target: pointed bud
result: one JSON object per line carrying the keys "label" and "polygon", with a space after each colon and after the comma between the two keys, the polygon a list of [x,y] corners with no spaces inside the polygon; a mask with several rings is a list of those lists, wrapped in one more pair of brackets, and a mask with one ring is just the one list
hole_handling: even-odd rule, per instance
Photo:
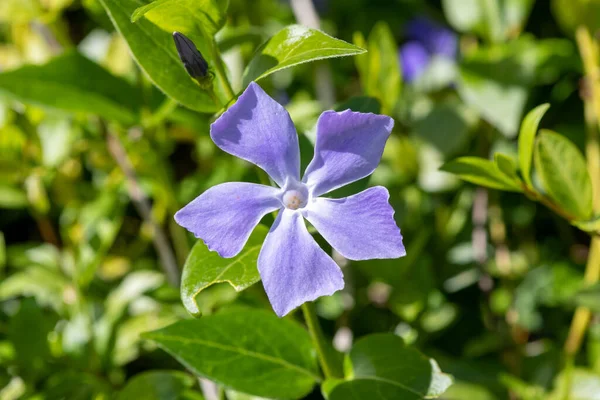
{"label": "pointed bud", "polygon": [[208,64],[193,42],[186,36],[179,32],[174,32],[173,35],[178,54],[186,70],[191,77],[199,81],[204,80],[209,73]]}

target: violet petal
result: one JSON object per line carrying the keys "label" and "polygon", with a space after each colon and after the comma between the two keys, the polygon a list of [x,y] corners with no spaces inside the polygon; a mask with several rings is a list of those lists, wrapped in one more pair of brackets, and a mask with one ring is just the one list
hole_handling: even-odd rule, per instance
{"label": "violet petal", "polygon": [[316,198],[307,208],[305,216],[309,221],[330,244],[334,248],[345,257],[352,260],[358,260],[392,258],[399,258],[406,254],[400,230],[397,226],[393,217],[394,211],[388,202],[389,194],[386,188],[380,186],[370,188],[355,195],[340,199]]}
{"label": "violet petal", "polygon": [[314,157],[306,170],[303,180],[311,189],[313,196],[318,196],[355,181],[371,174],[380,162],[384,147],[394,125],[393,119],[387,116],[368,113],[361,113],[348,110],[342,112],[328,111],[321,114],[317,123],[317,134]]}
{"label": "violet petal", "polygon": [[279,104],[265,93],[260,86],[252,82],[236,102],[220,117],[211,126],[211,137],[217,146],[228,153],[253,163],[266,171],[281,188],[289,175],[299,181],[300,159],[297,133],[287,111]]}
{"label": "violet petal", "polygon": [[204,241],[210,250],[218,252],[221,257],[228,258],[233,257],[241,251],[254,228],[267,213],[274,211],[281,207],[281,203],[278,198],[279,189],[259,184],[236,182],[231,182],[215,186],[206,191],[184,207],[175,214],[176,222]]}
{"label": "violet petal", "polygon": [[321,296],[330,295],[344,287],[343,275],[339,267],[317,244],[307,230],[303,218],[299,212],[283,209],[278,216],[266,238],[258,258],[258,268],[266,292],[270,302],[276,314],[281,317],[305,302],[314,300]]}

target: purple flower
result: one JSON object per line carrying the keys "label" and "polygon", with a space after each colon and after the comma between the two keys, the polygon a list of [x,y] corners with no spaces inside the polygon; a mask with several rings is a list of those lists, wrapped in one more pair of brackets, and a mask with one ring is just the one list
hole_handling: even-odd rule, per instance
{"label": "purple flower", "polygon": [[437,56],[449,59],[455,59],[457,54],[458,46],[457,38],[454,32],[424,17],[419,17],[407,23],[406,30],[406,35],[409,41],[402,46],[400,50],[400,54],[404,77],[405,81],[410,82],[417,78],[422,73],[423,73],[429,64],[431,57]]}
{"label": "purple flower", "polygon": [[402,71],[404,80],[407,82],[411,82],[417,78],[427,67],[430,61],[430,55],[422,44],[413,40],[403,45],[400,50]]}
{"label": "purple flower", "polygon": [[241,251],[254,228],[267,213],[280,210],[266,238],[258,258],[258,268],[266,292],[277,315],[283,316],[303,303],[325,295],[330,295],[344,287],[343,275],[339,267],[319,246],[308,232],[304,222],[305,217],[338,252],[348,259],[396,258],[406,255],[401,234],[393,219],[394,211],[388,202],[389,192],[383,187],[374,187],[344,199],[329,199],[320,196],[371,174],[379,163],[384,147],[393,126],[393,120],[387,116],[346,111],[341,112],[325,111],[318,120],[315,155],[301,180],[298,138],[288,112],[270,97],[255,83],[251,83],[234,105],[211,125],[211,139],[224,151],[255,164],[267,172],[278,187],[249,183],[226,183],[212,187],[176,213],[175,220],[205,242],[209,249],[226,258],[233,257]]}

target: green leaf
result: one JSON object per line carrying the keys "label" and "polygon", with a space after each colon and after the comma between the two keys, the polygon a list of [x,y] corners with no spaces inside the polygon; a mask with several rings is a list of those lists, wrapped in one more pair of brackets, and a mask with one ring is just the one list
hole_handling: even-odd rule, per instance
{"label": "green leaf", "polygon": [[44,374],[44,366],[50,355],[48,340],[48,334],[52,328],[52,323],[48,320],[48,316],[42,310],[33,299],[24,299],[20,304],[19,310],[10,320],[8,327],[8,337],[14,345],[20,375],[29,380],[34,381]]}
{"label": "green leaf", "polygon": [[457,4],[457,0],[442,0],[442,7],[446,18],[452,27],[458,31],[463,32],[470,32],[477,31],[479,27],[484,24],[483,13],[480,0],[459,0],[460,4]]}
{"label": "green leaf", "polygon": [[177,54],[171,33],[165,31],[148,20],[140,20],[134,24],[130,20],[130,16],[140,5],[140,1],[134,0],[100,0],[114,25],[126,41],[136,61],[154,84],[166,94],[186,107],[197,111],[210,113],[216,111],[217,107],[209,94],[198,86],[189,76],[185,70]]}
{"label": "green leaf", "polygon": [[265,42],[258,50],[244,72],[243,87],[247,86],[250,82],[259,80],[275,72],[300,64],[323,59],[361,54],[366,50],[330,36],[318,30],[308,28],[298,25],[291,25],[281,30]]}
{"label": "green leaf", "polygon": [[490,47],[481,47],[467,55],[461,62],[457,88],[463,100],[481,113],[482,117],[509,138],[516,137],[529,92],[532,86],[538,84],[554,83],[572,60],[572,45],[565,41],[556,39],[536,40],[530,36],[523,36],[507,43]]}
{"label": "green leaf", "polygon": [[600,28],[600,4],[598,1],[582,0],[552,0],[551,5],[552,13],[562,30],[570,35],[574,34],[574,32],[579,26],[584,25],[593,33]]}
{"label": "green leaf", "polygon": [[364,399],[382,400],[389,399],[410,399],[436,398],[443,394],[452,383],[452,376],[442,373],[434,360],[428,358],[413,348],[407,347],[400,337],[390,334],[375,334],[366,337],[356,342],[349,355],[347,361],[350,370],[348,380],[343,383],[338,383],[333,388],[329,387],[329,400]]}
{"label": "green leaf", "polygon": [[47,380],[42,398],[49,399],[66,399],[73,400],[106,399],[113,398],[112,394],[113,392],[111,385],[102,377],[91,373],[77,371],[66,369],[60,369]]}
{"label": "green leaf", "polygon": [[360,75],[362,85],[366,94],[377,98],[382,102],[383,113],[390,113],[394,108],[398,100],[401,88],[401,71],[399,62],[398,51],[395,38],[388,25],[384,22],[378,22],[369,35],[367,43],[359,32],[354,39],[356,46],[367,45],[368,53],[362,54],[356,57],[356,62]]}
{"label": "green leaf", "polygon": [[587,171],[585,159],[577,147],[571,142],[560,134],[542,129],[535,145],[534,158],[536,169],[541,179],[543,187],[550,197],[556,201],[563,209],[577,219],[589,219],[592,213],[592,190],[591,181]]}
{"label": "green leaf", "polygon": [[571,223],[575,226],[584,231],[589,232],[596,233],[600,233],[600,216],[596,216],[593,218],[588,220],[572,221]]}
{"label": "green leaf", "polygon": [[130,379],[122,390],[118,393],[117,400],[128,400],[137,398],[148,400],[170,400],[175,399],[186,400],[190,400],[194,399],[199,400],[203,398],[200,394],[191,390],[197,381],[191,376],[185,373],[178,371],[149,371],[137,375]]}
{"label": "green leaf", "polygon": [[27,65],[18,69],[0,74],[0,91],[23,102],[74,112],[82,112],[101,115],[106,118],[127,124],[134,124],[137,120],[141,99],[140,92],[127,82],[112,75],[97,64],[76,52],[69,52],[54,58],[44,65]]}
{"label": "green leaf", "polygon": [[433,106],[431,110],[420,118],[416,119],[413,126],[414,131],[419,137],[432,145],[440,152],[446,156],[455,155],[466,147],[469,141],[469,132],[472,126],[479,119],[471,117],[473,113],[469,113],[465,105],[448,102],[444,102]]}
{"label": "green leaf", "polygon": [[27,207],[29,203],[26,192],[22,189],[8,184],[0,183],[0,207],[6,209],[15,209]]}
{"label": "green leaf", "polygon": [[517,168],[515,160],[511,157],[505,154],[498,152],[494,154],[494,161],[499,170],[508,178],[518,184],[521,183],[517,173]]}
{"label": "green leaf", "polygon": [[520,192],[521,188],[503,173],[494,162],[486,159],[474,157],[461,157],[444,164],[441,168],[441,170],[457,175],[460,178],[472,183],[490,188],[508,191]]}
{"label": "green leaf", "polygon": [[226,10],[228,5],[228,1],[218,0],[156,0],[151,3],[136,9],[131,17],[131,22],[137,22],[140,18],[145,17],[155,24],[168,32],[178,31],[187,32],[192,32],[198,29],[202,30],[207,38],[212,38],[224,25],[226,18]]}
{"label": "green leaf", "polygon": [[523,120],[520,130],[518,141],[518,149],[519,167],[524,180],[529,188],[533,187],[531,179],[531,168],[534,148],[535,138],[539,124],[543,116],[549,108],[551,106],[547,103],[539,106],[530,111]]}
{"label": "green leaf", "polygon": [[0,302],[18,296],[34,296],[40,305],[48,305],[60,312],[67,307],[64,301],[65,290],[73,290],[65,278],[56,271],[50,270],[44,267],[35,266],[31,266],[24,271],[15,273],[11,275],[0,283]]}
{"label": "green leaf", "polygon": [[315,352],[309,334],[299,325],[291,320],[278,318],[270,312],[246,308],[232,310],[194,320],[180,321],[168,327],[143,335],[155,342],[193,372],[230,388],[258,396],[277,398],[300,398],[309,393],[316,382],[320,380],[317,370]]}
{"label": "green leaf", "polygon": [[503,3],[504,27],[507,35],[515,37],[523,30],[534,4],[534,0],[505,0]]}
{"label": "green leaf", "polygon": [[237,291],[242,291],[260,280],[257,268],[257,260],[261,248],[269,229],[263,225],[259,225],[253,232],[241,253],[232,258],[222,258],[215,252],[209,250],[202,240],[198,241],[192,249],[185,263],[182,275],[181,292],[182,301],[188,311],[194,315],[199,314],[199,308],[195,297],[203,290],[216,283],[227,282]]}

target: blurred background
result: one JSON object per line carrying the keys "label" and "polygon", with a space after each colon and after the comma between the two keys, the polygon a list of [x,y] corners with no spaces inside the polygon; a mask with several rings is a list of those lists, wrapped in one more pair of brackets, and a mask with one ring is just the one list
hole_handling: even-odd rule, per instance
{"label": "blurred background", "polygon": [[[548,209],[520,194],[476,187],[438,169],[446,162],[465,155],[492,159],[498,151],[516,160],[519,128],[526,112],[543,103],[552,104],[540,126],[560,132],[584,151],[585,141],[583,68],[575,37],[576,27],[586,26],[593,35],[600,26],[599,0],[319,0],[311,1],[230,0],[226,25],[216,37],[234,92],[243,90],[243,71],[259,45],[286,25],[297,23],[321,29],[331,35],[369,50],[366,54],[305,64],[275,73],[260,81],[261,86],[288,109],[301,137],[304,166],[310,158],[316,118],[325,109],[372,111],[393,116],[396,123],[381,164],[372,177],[333,196],[352,194],[369,185],[386,185],[409,254],[401,260],[342,261],[347,288],[315,303],[324,329],[339,351],[347,351],[353,339],[375,332],[393,332],[437,360],[444,371],[455,376],[455,383],[442,398],[461,400],[526,399],[596,399],[600,392],[600,321],[594,313],[580,352],[566,364],[562,350],[576,306],[585,305],[600,313],[600,288],[582,286],[591,237]],[[174,222],[173,213],[208,188],[226,181],[260,181],[255,168],[217,149],[207,133],[214,114],[192,111],[166,98],[139,68],[99,0],[0,0],[0,399],[113,399],[137,374],[156,369],[186,370],[139,335],[191,316],[181,303],[178,284],[181,269],[195,240]],[[239,294],[225,283],[206,288],[195,300],[204,316],[233,303],[270,309],[260,283]],[[181,375],[190,392],[210,398],[210,384],[199,385],[190,375]],[[90,90],[84,93],[70,83],[73,79]],[[250,399],[241,394],[228,392],[229,399]],[[99,81],[99,67],[112,75]],[[132,103],[140,105],[135,115],[127,111]],[[321,399],[318,390],[306,398]],[[158,71],[163,60],[154,59]]]}

